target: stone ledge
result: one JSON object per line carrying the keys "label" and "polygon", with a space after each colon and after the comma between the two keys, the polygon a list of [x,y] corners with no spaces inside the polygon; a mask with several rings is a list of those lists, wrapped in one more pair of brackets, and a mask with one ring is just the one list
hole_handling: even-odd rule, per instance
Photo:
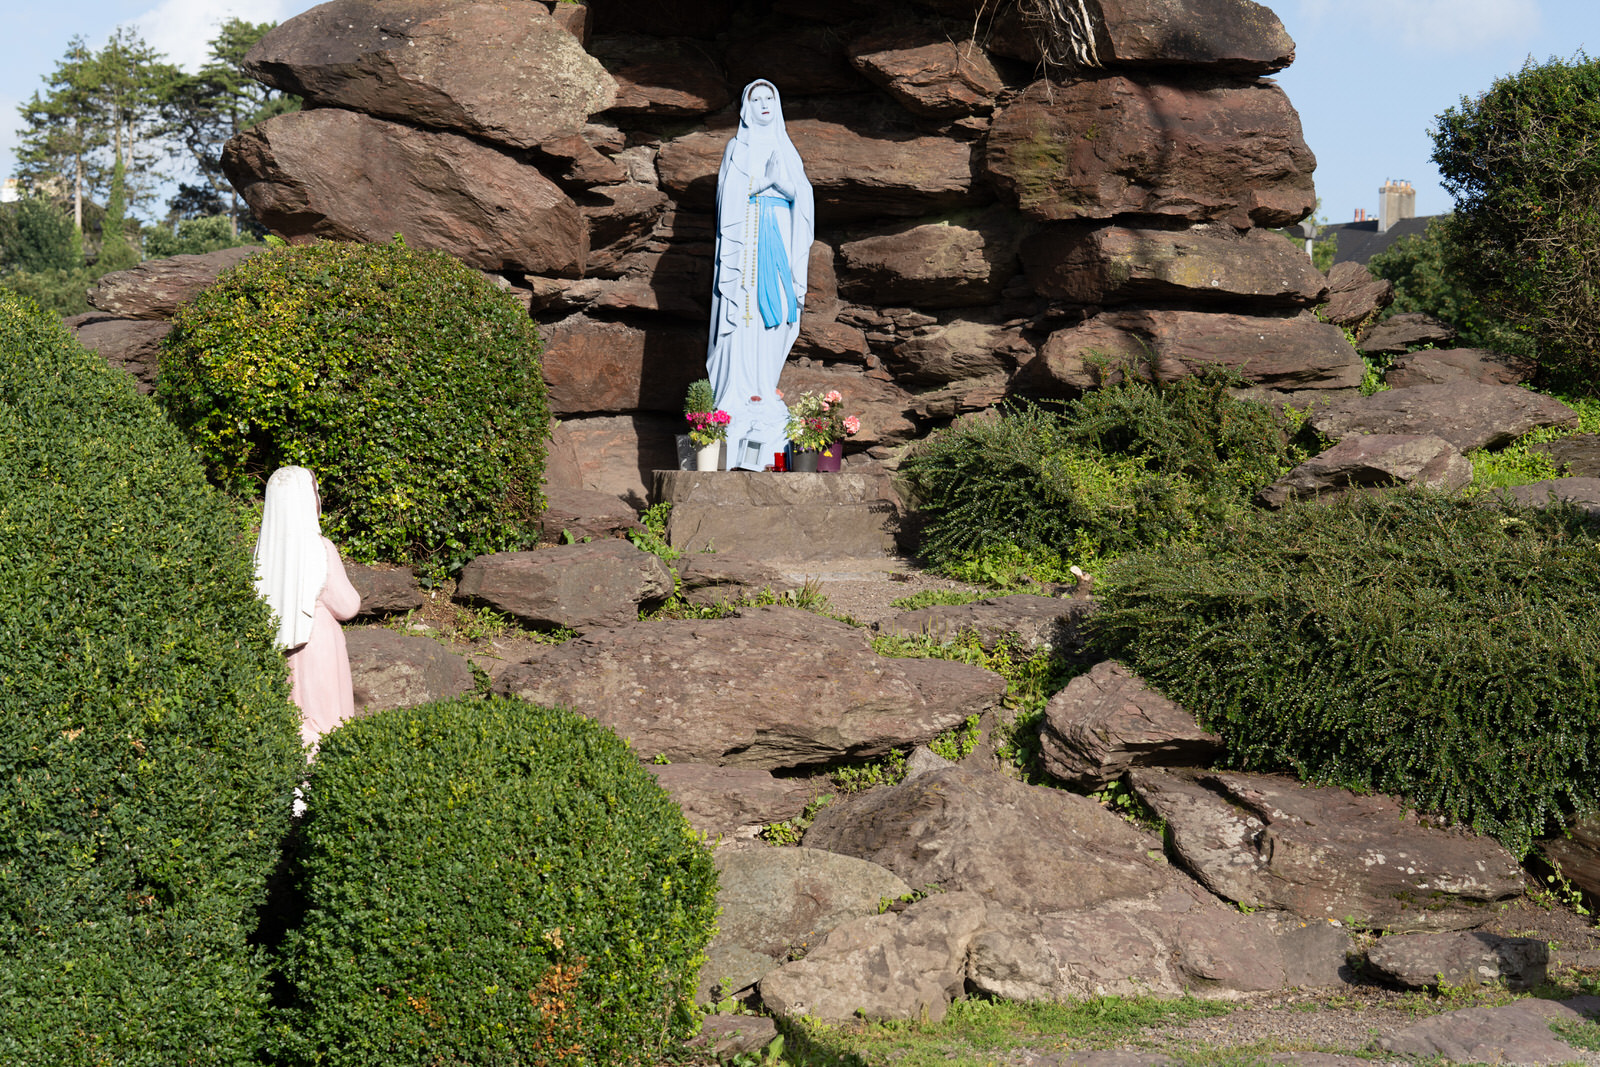
{"label": "stone ledge", "polygon": [[900,506],[887,474],[830,473],[822,474],[721,471],[714,472],[659,470],[653,472],[652,501],[672,503],[667,529],[668,542],[683,553],[710,549],[733,550],[758,559],[795,561],[887,557],[894,553]]}

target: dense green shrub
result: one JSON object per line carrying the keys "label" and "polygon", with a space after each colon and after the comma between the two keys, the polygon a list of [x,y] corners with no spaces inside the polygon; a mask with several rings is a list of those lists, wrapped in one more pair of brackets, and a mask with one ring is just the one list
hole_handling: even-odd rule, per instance
{"label": "dense green shrub", "polygon": [[1117,553],[1183,536],[1221,520],[1294,462],[1283,418],[1267,406],[1230,397],[1225,377],[1190,377],[1165,385],[1130,380],[1088,393],[1055,412],[1026,402],[932,435],[908,456],[900,469],[923,522],[922,554],[936,567],[957,568],[974,556],[998,551],[1049,552],[1082,562],[1099,553]]}
{"label": "dense green shrub", "polygon": [[1496,317],[1505,319],[1534,342],[1543,378],[1592,392],[1600,360],[1600,154],[1595,151],[1595,131],[1600,128],[1600,63],[1579,52],[1569,61],[1553,58],[1541,65],[1529,60],[1518,73],[1496,80],[1486,92],[1464,99],[1438,117],[1432,158],[1456,204],[1454,213],[1438,224],[1448,271]]}
{"label": "dense green shrub", "polygon": [[297,880],[306,916],[283,944],[283,968],[293,996],[277,1035],[285,1063],[388,1066],[397,1063],[515,1065],[649,1063],[696,1028],[690,1009],[700,957],[714,918],[715,875],[708,855],[673,804],[616,734],[583,717],[506,698],[481,702],[463,698],[349,722],[324,740],[311,780]]}
{"label": "dense green shrub", "polygon": [[297,723],[267,610],[253,593],[250,542],[225,497],[210,488],[186,443],[127,377],[75,343],[55,317],[0,292],[0,782],[0,1062],[16,1066],[234,1064],[253,1062],[261,1035],[264,970],[246,944],[289,818],[292,789],[304,768]]}
{"label": "dense green shrub", "polygon": [[1600,581],[1600,548],[1577,512],[1519,510],[1405,490],[1241,516],[1210,538],[1122,559],[1095,619],[1096,642],[1222,734],[1236,766],[1290,769],[1310,779],[1404,795],[1422,810],[1444,813],[1524,852],[1533,837],[1557,830],[1565,814],[1594,807],[1600,788],[1600,620],[1593,603]]}
{"label": "dense green shrub", "polygon": [[442,253],[410,250],[397,238],[391,244],[366,246],[330,243],[267,250],[228,272],[179,313],[163,346],[160,397],[199,452],[216,482],[235,495],[258,494],[273,469],[290,463],[318,473],[324,507],[323,530],[356,559],[413,562],[436,574],[479,554],[525,546],[537,538],[548,414],[536,331],[522,306],[475,271]]}

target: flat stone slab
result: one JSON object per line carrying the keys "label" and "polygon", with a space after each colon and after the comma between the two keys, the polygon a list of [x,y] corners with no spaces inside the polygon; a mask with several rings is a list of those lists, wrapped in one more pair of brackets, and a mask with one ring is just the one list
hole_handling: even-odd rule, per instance
{"label": "flat stone slab", "polygon": [[1309,421],[1313,428],[1336,441],[1353,434],[1424,434],[1442,438],[1461,451],[1505,445],[1528,431],[1544,427],[1577,427],[1578,413],[1555,399],[1514,386],[1458,381],[1435,385],[1420,385],[1336,401],[1314,411]]}
{"label": "flat stone slab", "polygon": [[1582,1054],[1565,1042],[1551,1028],[1552,1024],[1580,1023],[1600,1015],[1600,997],[1584,996],[1560,1002],[1532,998],[1496,1008],[1475,1007],[1438,1015],[1374,1042],[1381,1051],[1420,1057],[1437,1057],[1455,1063],[1552,1064],[1583,1062]]}
{"label": "flat stone slab", "polygon": [[879,757],[892,748],[918,745],[996,705],[1005,692],[1004,678],[976,666],[939,660],[889,658],[874,654],[865,631],[791,607],[742,608],[738,617],[710,620],[646,621],[587,633],[550,649],[533,663],[507,667],[493,689],[537,703],[566,706],[619,732],[644,760],[660,754],[674,761],[775,768]]}
{"label": "flat stone slab", "polygon": [[361,627],[345,631],[357,715],[368,714],[392,708],[414,706],[471,692],[476,685],[469,663],[429,637],[402,634],[380,627]]}
{"label": "flat stone slab", "polygon": [[894,549],[894,531],[900,506],[885,474],[827,473],[823,474],[728,471],[709,472],[658,470],[653,474],[653,501],[672,504],[666,535],[671,546],[686,554],[725,548],[768,560],[805,561],[892,556]]}
{"label": "flat stone slab", "polygon": [[1589,513],[1593,517],[1600,518],[1600,477],[1567,477],[1547,480],[1501,490],[1502,494],[1519,504],[1539,508],[1547,507],[1552,499],[1569,503]]}
{"label": "flat stone slab", "polygon": [[1512,854],[1491,838],[1424,826],[1392,796],[1355,794],[1338,788],[1306,786],[1283,776],[1213,772],[1170,772],[1136,768],[1128,773],[1136,793],[1166,821],[1171,846],[1182,864],[1213,893],[1251,908],[1282,908],[1309,920],[1340,920],[1354,926],[1396,932],[1459,930],[1480,926],[1489,916],[1488,905],[1520,895],[1525,880]]}
{"label": "flat stone slab", "polygon": [[1549,944],[1536,938],[1499,936],[1483,932],[1457,932],[1449,933],[1384,936],[1367,950],[1367,961],[1384,977],[1411,988],[1430,988],[1444,985],[1459,987],[1504,982],[1511,990],[1526,990],[1546,981],[1549,959]]}
{"label": "flat stone slab", "polygon": [[805,778],[778,778],[762,768],[720,766],[696,763],[674,763],[665,765],[646,764],[645,768],[681,807],[692,829],[710,835],[751,836],[740,832],[791,819],[801,814],[808,803],[824,788]]}

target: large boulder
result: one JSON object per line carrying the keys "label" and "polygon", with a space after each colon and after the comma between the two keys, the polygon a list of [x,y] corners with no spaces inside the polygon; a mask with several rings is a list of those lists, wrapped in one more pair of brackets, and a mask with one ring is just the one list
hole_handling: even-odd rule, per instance
{"label": "large boulder", "polygon": [[934,386],[966,382],[992,375],[1007,375],[1034,357],[1035,349],[1019,327],[1008,323],[997,323],[969,313],[958,313],[944,321],[916,328],[884,354],[884,361],[899,381],[912,386]]}
{"label": "large boulder", "polygon": [[1238,227],[1287,225],[1307,216],[1316,206],[1312,176],[1315,160],[1303,139],[1298,117],[1282,90],[1270,82],[1159,81],[1144,75],[1111,75],[1063,84],[1037,82],[995,115],[986,144],[985,169],[991,181],[1030,217],[1043,220],[1110,218],[1121,213],[1160,216],[1192,222],[1221,221]]}
{"label": "large boulder", "polygon": [[1315,499],[1356,489],[1420,485],[1451,491],[1465,487],[1472,479],[1472,465],[1452,444],[1436,436],[1417,434],[1374,434],[1348,436],[1332,447],[1300,465],[1257,493],[1257,501],[1269,507],[1279,508],[1291,500]]}
{"label": "large boulder", "polygon": [[1251,0],[1099,0],[1098,53],[1101,62],[1119,65],[1198,66],[1247,74],[1268,74],[1286,67],[1295,59],[1295,45],[1272,10]]}
{"label": "large boulder", "polygon": [[[695,763],[645,764],[644,766],[681,808],[692,829],[711,838],[747,836],[766,825],[796,818],[818,794],[821,787],[804,778],[780,778],[761,768],[727,767]],[[702,971],[703,980],[726,978]]]}
{"label": "large boulder", "polygon": [[1512,990],[1526,990],[1546,981],[1550,950],[1547,941],[1525,937],[1503,937],[1482,932],[1452,932],[1432,934],[1392,935],[1379,938],[1366,952],[1367,961],[1380,976],[1397,984],[1413,988],[1457,987],[1504,984]]}
{"label": "large boulder", "polygon": [[688,38],[664,38],[627,34],[596,38],[590,50],[616,80],[616,99],[610,110],[615,115],[636,114],[679,118],[706,114],[726,106],[731,98],[727,83],[721,75],[711,45]]}
{"label": "large boulder", "polygon": [[545,344],[541,363],[548,388],[551,413],[561,417],[601,412],[635,411],[643,409],[679,413],[688,384],[704,375],[705,329],[658,323],[647,330],[633,325],[576,314],[539,328]]}
{"label": "large boulder", "polygon": [[132,377],[137,390],[145,395],[153,392],[160,368],[161,343],[172,327],[168,321],[115,318],[94,311],[65,319],[64,323],[80,344],[99,355],[112,366],[122,369]]}
{"label": "large boulder", "polygon": [[1215,772],[1187,773],[1135,768],[1129,778],[1137,794],[1165,821],[1171,846],[1183,864],[1213,893],[1247,907],[1284,909],[1309,920],[1335,920],[1397,933],[1476,928],[1489,918],[1489,906],[1522,893],[1523,875],[1511,853],[1492,839],[1424,826],[1394,798],[1305,785],[1277,776]]}
{"label": "large boulder", "polygon": [[513,157],[460,135],[422,130],[344,110],[323,108],[277,116],[236,135],[224,148],[223,169],[262,223],[288,238],[380,242],[399,234],[415,246],[444,250],[478,269],[576,275],[583,272],[588,234],[576,204],[551,181]]}
{"label": "large boulder", "polygon": [[1101,788],[1135,766],[1205,766],[1224,752],[1221,737],[1203,728],[1179,705],[1146,686],[1141,679],[1113,661],[1104,661],[1075,678],[1048,702],[1039,736],[1044,767],[1051,775],[1078,789]]}
{"label": "large boulder", "polygon": [[542,540],[553,543],[623,537],[632,532],[644,532],[636,510],[617,496],[585,490],[546,485],[547,507],[540,517]]}
{"label": "large boulder", "polygon": [[1600,478],[1600,434],[1578,434],[1573,436],[1546,442],[1536,442],[1529,446],[1530,451],[1543,453],[1567,474],[1576,477]]}
{"label": "large boulder", "polygon": [[[865,126],[851,119],[788,118],[787,131],[801,156],[815,196],[819,223],[881,216],[916,217],[972,203],[980,196],[973,189],[972,147],[952,139],[920,134],[898,123],[887,123],[868,113]],[[716,178],[731,129],[691,133],[662,145],[657,162],[661,186],[691,210],[710,210],[714,202]]]}
{"label": "large boulder", "polygon": [[362,627],[346,631],[346,642],[357,712],[368,714],[393,708],[414,706],[473,692],[475,680],[469,663],[429,637],[403,634],[379,627]]}
{"label": "large boulder", "polygon": [[565,705],[618,731],[643,755],[661,754],[673,760],[773,768],[792,767],[883,755],[890,749],[923,743],[994,705],[1004,692],[1004,680],[981,668],[945,661],[884,658],[874,654],[863,631],[795,608],[753,608],[727,619],[643,622],[589,633],[559,645],[530,666],[507,668],[494,689],[539,703]]}
{"label": "large boulder", "polygon": [[996,97],[1005,88],[1002,78],[981,45],[971,37],[954,42],[936,28],[887,31],[851,42],[851,60],[866,78],[881,87],[910,112],[920,116],[949,119],[991,110]]}
{"label": "large boulder", "polygon": [[1353,434],[1430,435],[1443,439],[1460,451],[1501,446],[1534,429],[1549,427],[1575,428],[1579,417],[1573,409],[1553,398],[1517,387],[1461,381],[1436,385],[1422,385],[1335,400],[1314,410],[1309,421],[1314,429],[1337,441]]}
{"label": "large boulder", "polygon": [[380,568],[346,562],[345,569],[348,579],[360,596],[359,616],[372,616],[402,613],[422,607],[424,601],[419,584],[410,568]]}
{"label": "large boulder", "polygon": [[1350,935],[1336,924],[1288,921],[1275,913],[1242,914],[1217,902],[1192,885],[1177,885],[1145,897],[1118,900],[1093,908],[1035,914],[990,906],[988,926],[973,939],[968,978],[977,992],[1018,1001],[1079,1001],[1101,996],[1176,996],[1184,993],[1224,997],[1287,988],[1324,988],[1341,985]]}
{"label": "large boulder", "polygon": [[1029,383],[1048,380],[1084,388],[1099,384],[1105,366],[1122,362],[1144,368],[1159,381],[1171,381],[1212,368],[1229,368],[1254,383],[1277,390],[1317,390],[1352,389],[1359,386],[1365,365],[1338,328],[1317,321],[1308,314],[1278,317],[1157,309],[1129,309],[1102,313],[1082,325],[1054,331],[1041,353],[1047,363],[1030,373]]}
{"label": "large boulder", "polygon": [[1391,388],[1400,389],[1420,385],[1465,381],[1487,384],[1518,385],[1532,378],[1534,368],[1529,362],[1510,356],[1486,350],[1468,349],[1427,349],[1395,356],[1383,378]]}
{"label": "large boulder", "polygon": [[674,591],[671,573],[658,557],[639,549],[624,539],[551,546],[536,551],[495,553],[477,557],[462,568],[455,595],[466,602],[486,605],[537,627],[565,627],[580,631],[599,627],[616,626],[636,620],[641,607],[662,603]]}
{"label": "large boulder", "polygon": [[806,1016],[839,1026],[858,1018],[869,1020],[923,1020],[935,1024],[943,1018],[951,1000],[965,993],[968,948],[986,920],[986,902],[976,894],[953,892],[926,897],[900,913],[888,913],[857,919],[838,926],[802,959],[788,963],[763,977],[759,986],[763,1004],[780,1018],[791,1019]]}
{"label": "large boulder", "polygon": [[260,251],[260,245],[225,249],[203,254],[188,254],[162,259],[147,260],[132,268],[103,275],[89,291],[87,297],[91,306],[124,319],[147,320],[166,320],[171,318],[180,305],[190,302],[214,282],[221,273]]}
{"label": "large boulder", "polygon": [[888,476],[882,473],[793,473],[780,477],[754,471],[661,471],[654,473],[654,498],[671,505],[666,533],[671,546],[693,556],[707,550],[730,549],[744,555],[759,552],[766,558],[794,564],[827,560],[884,557],[893,554],[898,505]]}
{"label": "large boulder", "polygon": [[[807,848],[779,848],[755,846],[719,849],[713,858],[718,871],[718,926],[700,973],[701,1000],[719,985],[724,997],[743,990],[779,966],[816,948],[830,931],[846,921],[878,915],[884,902],[910,893],[913,889],[886,869],[866,861]],[[747,769],[725,769],[725,773],[763,773]]]}
{"label": "large boulder", "polygon": [[676,563],[679,597],[690,604],[709,605],[730,602],[741,598],[758,596],[764,593],[779,594],[798,589],[800,584],[766,560],[735,552],[722,551],[714,553],[695,553],[683,556]]}
{"label": "large boulder", "polygon": [[613,105],[618,87],[602,65],[585,51],[580,41],[538,4],[509,5],[473,0],[331,0],[282,23],[256,43],[244,59],[244,70],[275,89],[304,97],[308,106],[346,109],[419,126],[448,130],[519,149],[578,133],[589,116]]}
{"label": "large boulder", "polygon": [[839,250],[839,291],[844,298],[858,303],[926,308],[976,306],[993,303],[1017,271],[1017,235],[1014,217],[1007,212],[992,210],[975,215],[925,223],[843,243]]}
{"label": "large boulder", "polygon": [[650,487],[654,471],[675,469],[680,465],[674,439],[684,428],[683,416],[651,413],[562,419],[552,432],[551,459],[560,459],[560,470],[550,473],[550,483],[564,487],[588,490],[623,499],[640,512],[650,504]]}
{"label": "large boulder", "polygon": [[1247,304],[1262,306],[1308,306],[1317,302],[1326,290],[1326,281],[1300,249],[1279,235],[1255,228],[1241,233],[1230,226],[1206,225],[1174,230],[1116,224],[1064,223],[1036,230],[1022,244],[1023,261],[1035,289],[1044,296],[1076,303],[1098,305],[1148,301]]}
{"label": "large boulder", "polygon": [[1178,877],[1161,857],[1160,843],[1084,796],[1024,783],[999,774],[955,765],[922,773],[900,784],[836,802],[820,812],[803,839],[806,845],[870,860],[890,869],[913,886],[937,885],[946,891],[971,891],[988,900],[1011,908],[1042,912],[1081,908],[1120,898],[1141,897],[1176,883]]}

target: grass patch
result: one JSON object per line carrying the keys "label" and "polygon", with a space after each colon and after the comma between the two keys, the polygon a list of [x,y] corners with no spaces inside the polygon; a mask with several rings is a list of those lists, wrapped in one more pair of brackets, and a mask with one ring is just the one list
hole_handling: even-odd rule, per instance
{"label": "grass patch", "polygon": [[896,599],[891,602],[893,606],[904,611],[910,611],[932,606],[960,606],[973,603],[987,596],[988,593],[948,589],[926,589],[909,596]]}
{"label": "grass patch", "polygon": [[991,1067],[1010,1051],[1032,1048],[1048,1051],[1103,1047],[1128,1038],[1151,1026],[1177,1024],[1196,1019],[1227,1015],[1232,1005],[1188,997],[1175,999],[1102,997],[1075,1003],[1018,1003],[970,999],[953,1002],[945,1019],[936,1024],[917,1022],[873,1023],[849,1030],[812,1023],[780,1023],[786,1037],[786,1061],[800,1067],[871,1067],[891,1063],[899,1067]]}

